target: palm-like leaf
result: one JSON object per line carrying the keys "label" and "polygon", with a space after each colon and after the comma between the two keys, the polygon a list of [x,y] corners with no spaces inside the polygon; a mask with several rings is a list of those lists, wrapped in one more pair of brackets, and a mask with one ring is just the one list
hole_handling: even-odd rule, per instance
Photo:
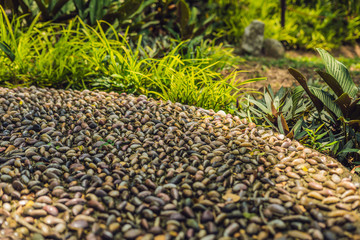
{"label": "palm-like leaf", "polygon": [[295,87],[292,91],[292,94],[291,94],[293,105],[292,114],[294,114],[297,108],[297,106],[302,96],[304,91],[302,87],[300,86]]}
{"label": "palm-like leaf", "polygon": [[333,57],[326,51],[322,49],[318,48],[316,49],[319,53],[325,64],[325,65],[327,72],[335,78],[341,87],[343,91],[349,94],[349,96],[354,98],[359,90],[358,89],[352,80],[349,72],[345,65],[338,61]]}
{"label": "palm-like leaf", "polygon": [[330,113],[335,115],[335,120],[342,116],[342,112],[339,106],[334,102],[335,100],[334,96],[333,96],[329,93],[321,89],[315,87],[311,87],[310,85],[309,89],[325,106]]}
{"label": "palm-like leaf", "polygon": [[326,72],[320,71],[316,71],[321,77],[329,86],[334,92],[338,97],[339,97],[344,94],[344,92],[342,88],[336,79],[330,74]]}

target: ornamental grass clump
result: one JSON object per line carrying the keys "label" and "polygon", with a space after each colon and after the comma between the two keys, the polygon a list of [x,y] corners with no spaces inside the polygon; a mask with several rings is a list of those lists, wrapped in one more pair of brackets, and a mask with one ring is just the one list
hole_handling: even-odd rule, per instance
{"label": "ornamental grass clump", "polygon": [[10,22],[4,10],[0,8],[0,70],[0,84],[7,87],[30,86],[49,87],[81,90],[85,89],[133,93],[137,95],[143,95],[206,108],[229,110],[234,104],[238,96],[251,90],[243,87],[244,84],[261,79],[254,79],[241,82],[236,78],[238,72],[234,71],[224,77],[220,72],[232,65],[236,59],[228,49],[215,46],[205,41],[199,46],[188,46],[187,42],[173,43],[172,50],[159,54],[161,57],[151,57],[146,53],[156,51],[142,46],[142,38],[140,34],[136,44],[130,43],[127,33],[119,34],[111,24],[104,21],[98,21],[96,27],[92,27],[84,23],[79,17],[75,17],[67,24],[57,24],[49,22],[41,23],[36,17],[29,27],[22,27],[22,17],[15,17]]}

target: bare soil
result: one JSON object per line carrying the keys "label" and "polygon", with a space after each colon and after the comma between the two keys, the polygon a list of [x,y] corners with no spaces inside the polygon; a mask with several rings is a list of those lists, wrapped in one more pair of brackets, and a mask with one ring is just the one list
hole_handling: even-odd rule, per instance
{"label": "bare soil", "polygon": [[[249,84],[248,86],[257,90],[262,91],[264,87],[268,86],[270,84],[274,91],[278,91],[282,87],[290,87],[298,85],[297,81],[292,77],[287,70],[289,66],[278,67],[274,66],[270,67],[267,67],[260,63],[253,61],[248,61],[239,66],[239,70],[244,70],[248,72],[240,73],[240,80],[244,80],[252,78],[265,77],[268,79],[264,81],[261,81]],[[345,57],[350,58],[360,57],[360,47],[357,45],[353,47],[347,46],[341,47],[338,49],[331,52],[333,56],[337,57],[341,56]],[[315,51],[309,51],[293,50],[285,52],[287,56],[294,59],[294,58],[302,56],[313,57],[319,57]],[[296,68],[308,79],[319,79],[319,77],[315,71],[316,69],[308,67],[304,67],[300,68]],[[357,85],[360,85],[360,75],[359,73],[360,69],[350,69],[352,78]],[[264,57],[264,59],[270,59],[272,58]]]}

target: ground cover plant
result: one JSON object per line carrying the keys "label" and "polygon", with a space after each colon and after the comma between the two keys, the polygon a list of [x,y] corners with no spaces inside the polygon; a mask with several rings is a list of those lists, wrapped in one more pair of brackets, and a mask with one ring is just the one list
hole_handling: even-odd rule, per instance
{"label": "ground cover plant", "polygon": [[[2,51],[0,73],[2,85],[9,87],[24,86],[32,86],[80,89],[96,89],[147,95],[160,98],[217,110],[226,108],[234,101],[237,94],[244,94],[247,89],[238,87],[257,79],[241,82],[235,81],[237,72],[233,71],[225,78],[219,72],[230,67],[235,61],[239,62],[240,57],[235,57],[229,48],[212,45],[208,42],[204,42],[199,46],[188,45],[184,42],[173,41],[169,46],[170,50],[161,52],[160,57],[151,57],[155,50],[147,46],[142,48],[142,37],[138,38],[136,48],[132,47],[127,39],[127,32],[120,36],[113,27],[105,22],[101,22],[94,28],[84,23],[80,18],[76,18],[65,25],[46,22],[41,24],[36,17],[27,29],[22,32],[21,25],[23,17],[13,18],[11,22],[2,8],[0,19],[2,30],[0,36],[0,44]],[[101,26],[105,24],[109,25],[107,31]]]}
{"label": "ground cover plant", "polygon": [[[318,49],[323,64],[319,65],[318,60],[311,64],[295,62],[295,66],[307,69],[314,66],[323,69],[324,63],[327,71],[318,70],[317,72],[321,78],[315,81],[309,81],[298,71],[291,67],[289,71],[298,82],[299,86],[286,89],[282,88],[275,93],[270,86],[264,89],[264,94],[262,98],[258,96],[249,96],[247,104],[244,108],[248,113],[238,113],[243,116],[247,116],[258,124],[264,124],[290,137],[293,137],[308,146],[331,155],[342,161],[346,165],[352,168],[359,163],[359,104],[359,88],[352,80],[349,72],[345,65],[334,58],[327,52],[322,49]],[[280,64],[285,64],[285,63],[275,60]],[[346,62],[357,62],[353,60]]]}
{"label": "ground cover plant", "polygon": [[340,132],[340,154],[342,153],[355,152],[354,158],[358,161],[360,152],[359,150],[360,138],[360,121],[359,88],[352,80],[349,71],[343,64],[332,57],[329,53],[322,49],[317,49],[325,64],[326,72],[319,70],[317,72],[326,83],[330,89],[324,90],[319,88],[308,86],[306,79],[302,74],[293,68],[289,68],[289,71],[300,84],[306,92],[313,103],[319,115],[322,115],[323,111],[327,111],[329,121],[325,122],[329,126],[332,124],[335,131]]}

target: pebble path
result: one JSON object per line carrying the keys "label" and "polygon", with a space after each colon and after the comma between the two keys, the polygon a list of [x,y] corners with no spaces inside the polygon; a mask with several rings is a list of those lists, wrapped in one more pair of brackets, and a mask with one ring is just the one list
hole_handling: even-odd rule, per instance
{"label": "pebble path", "polygon": [[259,127],[231,115],[176,103],[157,101],[141,96],[93,91],[81,91],[30,88],[0,89],[0,239],[88,239],[134,239],[138,240],[193,239],[209,240],[248,239],[312,239],[319,240],[360,239],[359,207],[360,203],[359,177],[351,174],[335,160],[270,130]]}

